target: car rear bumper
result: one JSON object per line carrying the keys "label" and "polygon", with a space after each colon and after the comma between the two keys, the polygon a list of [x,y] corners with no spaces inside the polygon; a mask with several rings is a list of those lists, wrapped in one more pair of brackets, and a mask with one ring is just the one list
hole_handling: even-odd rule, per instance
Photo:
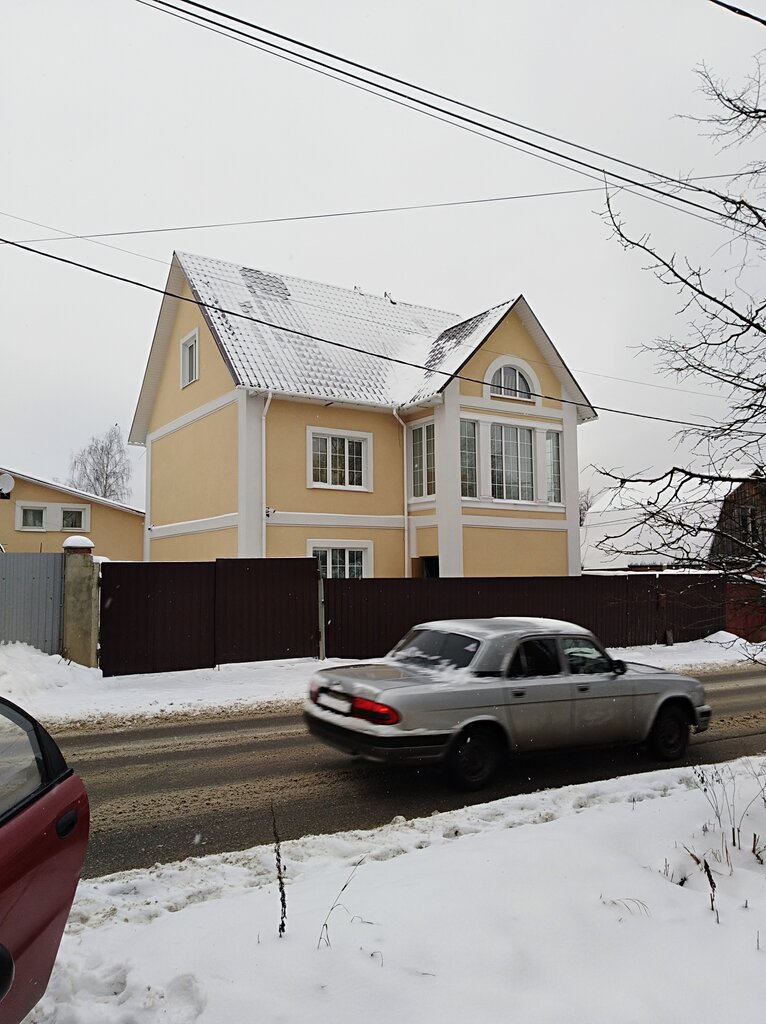
{"label": "car rear bumper", "polygon": [[343,751],[372,761],[394,763],[416,763],[435,762],[444,758],[452,735],[439,733],[388,735],[369,734],[350,729],[339,723],[331,722],[304,711],[304,721],[312,735],[331,746]]}
{"label": "car rear bumper", "polygon": [[696,734],[707,730],[710,722],[712,710],[710,706],[706,705],[695,707],[695,712],[696,720],[694,724]]}

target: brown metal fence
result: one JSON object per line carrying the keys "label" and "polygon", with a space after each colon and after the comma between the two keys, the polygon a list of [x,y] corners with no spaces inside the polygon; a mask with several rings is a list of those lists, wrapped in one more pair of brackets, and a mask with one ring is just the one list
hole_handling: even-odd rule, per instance
{"label": "brown metal fence", "polygon": [[592,630],[608,646],[629,646],[666,641],[670,633],[675,643],[700,638],[724,627],[724,585],[718,576],[661,576],[625,575],[619,576],[467,579],[409,579],[327,580],[324,585],[326,656],[351,658],[381,656],[415,623],[448,618],[510,616],[528,616],[558,618],[578,623]]}
{"label": "brown metal fence", "polygon": [[228,559],[215,562],[103,563],[101,589],[100,667],[105,676],[202,668],[224,663],[319,655],[319,633],[317,567],[314,559]]}

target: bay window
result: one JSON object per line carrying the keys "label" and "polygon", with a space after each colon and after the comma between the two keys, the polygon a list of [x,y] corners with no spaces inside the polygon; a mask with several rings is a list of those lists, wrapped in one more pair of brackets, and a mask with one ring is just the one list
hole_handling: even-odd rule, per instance
{"label": "bay window", "polygon": [[412,493],[413,497],[422,497],[435,494],[435,450],[434,423],[411,428],[411,467]]}
{"label": "bay window", "polygon": [[492,497],[496,499],[534,501],[533,442],[533,433],[531,429],[492,423],[490,433],[491,487]]}

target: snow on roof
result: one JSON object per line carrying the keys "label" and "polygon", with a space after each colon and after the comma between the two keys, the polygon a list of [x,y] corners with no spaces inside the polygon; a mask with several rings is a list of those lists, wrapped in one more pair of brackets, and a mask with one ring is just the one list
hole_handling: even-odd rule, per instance
{"label": "snow on roof", "polygon": [[387,407],[404,407],[429,401],[438,395],[509,312],[516,312],[555,372],[569,401],[576,402],[578,423],[597,418],[595,412],[522,295],[464,320],[456,314],[335,286],[186,253],[175,253],[129,438],[131,444],[144,444],[182,289],[186,280],[217,342],[237,386],[294,397]]}
{"label": "snow on roof", "polygon": [[584,627],[562,620],[538,617],[494,617],[490,618],[437,620],[418,624],[414,628],[463,633],[479,637],[487,637],[511,633],[554,632],[566,632],[584,634],[588,632]]}
{"label": "snow on roof", "polygon": [[97,503],[134,514],[144,516],[144,511],[85,491],[81,491],[57,481],[33,476],[10,469],[0,465],[0,473],[9,473],[13,478],[47,487],[78,498]]}

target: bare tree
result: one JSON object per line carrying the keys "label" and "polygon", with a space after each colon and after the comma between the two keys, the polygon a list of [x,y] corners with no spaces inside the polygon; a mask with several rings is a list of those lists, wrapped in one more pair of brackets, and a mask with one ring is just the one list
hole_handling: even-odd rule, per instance
{"label": "bare tree", "polygon": [[[607,193],[607,218],[623,248],[643,253],[659,281],[679,291],[687,324],[687,335],[662,337],[645,345],[660,370],[678,380],[694,379],[722,387],[727,397],[727,413],[722,421],[684,430],[681,436],[692,444],[690,462],[651,476],[632,477],[602,470],[620,489],[640,483],[650,496],[642,502],[638,515],[604,543],[627,554],[659,553],[679,565],[703,567],[749,577],[766,567],[766,482],[764,476],[766,429],[766,210],[766,160],[756,160],[731,179],[725,191],[693,185],[696,200],[712,211],[711,218],[731,230],[731,242],[726,248],[727,266],[703,267],[678,253],[661,251],[649,235],[630,230],[615,207],[615,197]],[[764,55],[756,56],[754,69],[740,88],[732,87],[703,66],[698,71],[703,92],[713,105],[713,114],[702,120],[707,134],[725,148],[761,141],[766,128],[766,109],[760,100],[764,74]]]}
{"label": "bare tree", "polygon": [[586,514],[593,504],[594,500],[594,496],[590,488],[579,491],[579,525],[584,526]]}
{"label": "bare tree", "polygon": [[71,460],[69,482],[70,486],[94,495],[120,502],[127,501],[132,470],[128,457],[127,449],[118,425],[115,424],[100,436],[93,436],[81,450],[73,454]]}

